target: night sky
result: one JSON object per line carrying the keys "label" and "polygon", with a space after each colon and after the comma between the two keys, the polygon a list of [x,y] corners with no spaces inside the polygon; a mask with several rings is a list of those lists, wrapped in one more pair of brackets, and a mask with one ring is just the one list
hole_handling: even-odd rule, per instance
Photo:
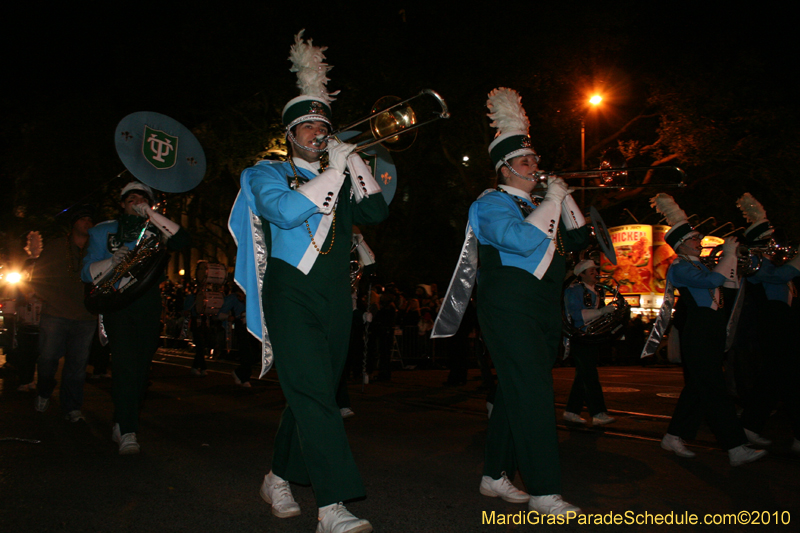
{"label": "night sky", "polygon": [[[746,9],[696,7],[678,2],[534,2],[488,4],[481,9],[433,7],[435,2],[378,2],[367,4],[333,1],[316,8],[316,3],[247,3],[224,7],[220,2],[132,3],[87,7],[22,5],[14,16],[3,16],[1,36],[5,71],[2,136],[3,225],[12,224],[7,215],[22,202],[30,212],[58,210],[84,197],[84,193],[111,179],[123,169],[114,151],[113,134],[117,122],[131,112],[148,110],[170,115],[191,129],[221,121],[238,106],[257,98],[266,98],[277,107],[296,94],[287,56],[294,34],[303,27],[315,44],[328,46],[327,59],[334,67],[328,89],[343,91],[333,107],[338,119],[348,121],[364,114],[376,99],[388,93],[406,97],[427,86],[446,97],[454,118],[421,134],[416,147],[395,157],[399,170],[419,176],[421,165],[449,175],[442,151],[470,153],[479,165],[487,164],[485,148],[491,137],[484,105],[487,92],[498,85],[519,88],[532,123],[531,134],[544,159],[543,168],[574,166],[579,154],[578,125],[557,115],[577,116],[587,91],[597,86],[607,95],[603,113],[588,124],[587,143],[601,140],[645,108],[650,76],[681,71],[683,63],[691,63],[692,77],[701,81],[704,73],[730,63],[743,71],[738,82],[753,89],[745,92],[763,108],[787,109],[798,95],[794,64],[798,49],[789,9],[770,2],[749,5]],[[488,167],[469,170],[468,179],[480,182],[492,175]]]}

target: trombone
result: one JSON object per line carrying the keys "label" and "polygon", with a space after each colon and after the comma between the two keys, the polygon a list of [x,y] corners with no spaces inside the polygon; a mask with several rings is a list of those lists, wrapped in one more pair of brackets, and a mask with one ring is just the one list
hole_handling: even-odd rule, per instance
{"label": "trombone", "polygon": [[[386,96],[380,99],[373,105],[370,115],[340,128],[329,135],[317,137],[314,144],[318,146],[329,139],[365,123],[369,123],[369,130],[351,139],[347,139],[349,143],[356,145],[355,152],[361,152],[377,144],[386,143],[386,148],[392,151],[402,151],[409,147],[414,141],[416,137],[416,130],[437,120],[451,118],[445,100],[435,91],[431,89],[423,89],[415,96],[402,100],[394,96]],[[417,114],[407,102],[427,96],[432,97],[440,108],[433,113],[433,117],[421,122],[417,120]],[[413,136],[406,135],[413,132]],[[406,139],[399,139],[403,135]]]}
{"label": "trombone", "polygon": [[[685,172],[680,168],[676,166],[646,167],[623,167],[619,168],[603,167],[604,161],[598,170],[551,172],[537,172],[536,177],[541,181],[545,181],[550,177],[559,177],[565,180],[572,179],[582,179],[599,178],[603,180],[603,185],[570,187],[575,190],[631,189],[655,187],[662,188],[682,188],[687,186],[684,180],[686,177]],[[657,184],[653,183],[626,185],[618,185],[613,183],[615,179],[623,178],[627,177],[628,172],[647,172],[657,170],[672,170],[678,173],[682,179],[676,183]]]}

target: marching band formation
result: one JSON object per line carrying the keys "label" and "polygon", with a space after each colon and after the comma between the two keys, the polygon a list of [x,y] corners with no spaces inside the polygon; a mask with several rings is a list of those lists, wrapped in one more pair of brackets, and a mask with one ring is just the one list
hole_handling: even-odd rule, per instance
{"label": "marching band formation", "polygon": [[[283,118],[288,154],[284,162],[263,161],[241,172],[241,189],[230,214],[229,228],[238,247],[234,279],[248,297],[226,305],[225,313],[238,304],[249,332],[259,341],[263,375],[274,366],[287,401],[260,494],[277,518],[295,517],[303,512],[292,496],[291,483],[312,485],[317,503],[318,533],[356,533],[373,531],[369,521],[354,516],[342,503],[365,497],[365,488],[349,446],[336,396],[347,358],[354,306],[349,283],[353,226],[382,223],[390,211],[371,167],[358,155],[356,146],[331,135],[334,121],[324,52],[299,32],[289,54],[301,94],[284,105]],[[498,383],[488,424],[482,479],[475,481],[481,494],[521,504],[541,514],[581,513],[579,507],[565,500],[561,480],[552,369],[562,351],[564,321],[576,332],[567,343],[577,371],[562,419],[573,424],[589,423],[580,414],[586,407],[592,426],[611,425],[597,371],[600,346],[588,331],[621,309],[606,302],[608,288],[599,276],[599,266],[586,252],[605,225],[585,219],[564,178],[543,173],[529,133],[530,123],[518,92],[501,86],[490,92],[486,104],[495,136],[488,148],[498,185],[483,192],[470,207],[465,241],[431,338],[454,336],[471,297],[476,298],[479,329],[496,370]],[[777,401],[784,400],[793,416],[794,450],[800,454],[800,364],[790,336],[799,326],[790,306],[796,294],[792,281],[800,275],[800,254],[776,243],[765,209],[748,193],[738,203],[749,223],[741,242],[729,236],[711,261],[703,257],[702,236],[672,197],[661,192],[650,201],[671,227],[664,239],[678,256],[669,267],[664,302],[642,354],[651,355],[668,333],[679,341],[685,384],[660,447],[686,459],[696,455],[686,446],[706,420],[733,467],[763,458],[770,441],[760,436]],[[153,207],[155,194],[147,184],[135,180],[121,189],[119,217],[89,229],[81,211],[75,213],[74,235],[32,280],[56,268],[72,274],[55,280],[63,295],[80,293],[78,282],[106,284],[127,302],[121,308],[100,304],[101,335],[113,345],[113,438],[122,454],[139,453],[138,414],[160,329],[161,302],[157,283],[133,285],[145,276],[133,270],[143,262],[163,272],[163,257],[190,244],[187,231]],[[52,286],[37,289],[44,300],[37,411],[47,409],[59,357],[69,360],[61,390],[63,407],[69,420],[79,416],[83,382],[72,370],[84,361],[95,319],[87,312],[73,313],[74,301],[61,312]],[[739,418],[725,379],[725,354],[744,331],[755,332],[764,368],[757,378]],[[63,351],[58,346],[73,329],[81,338]],[[202,346],[192,368],[199,374],[206,372]],[[197,330],[202,331],[202,319],[190,305]],[[172,142],[162,138],[159,149],[166,154]],[[156,243],[133,258],[144,241]],[[526,491],[513,485],[518,472]],[[52,266],[64,255],[70,264]]]}

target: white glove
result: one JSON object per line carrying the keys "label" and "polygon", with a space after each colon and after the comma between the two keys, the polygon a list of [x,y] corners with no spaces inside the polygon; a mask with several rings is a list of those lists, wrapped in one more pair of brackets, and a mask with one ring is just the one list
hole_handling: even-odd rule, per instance
{"label": "white glove", "polygon": [[381,188],[373,176],[370,169],[357,153],[352,153],[347,159],[351,177],[352,187],[356,203],[360,203],[365,197],[381,192]]}
{"label": "white glove", "polygon": [[738,258],[737,254],[738,242],[735,237],[727,237],[723,244],[723,252],[716,267],[712,271],[723,275],[730,282],[735,282],[736,280]]}
{"label": "white glove", "polygon": [[117,266],[122,262],[129,251],[128,247],[123,245],[115,252],[111,258],[111,262],[112,266]]}
{"label": "white glove", "polygon": [[607,315],[615,313],[616,307],[612,305],[608,305],[601,308],[600,309],[602,315]]}
{"label": "white glove", "polygon": [[738,249],[738,240],[734,237],[727,237],[724,241],[722,248],[724,254],[736,254]]}
{"label": "white glove", "polygon": [[545,198],[554,200],[556,203],[561,204],[564,199],[572,192],[562,178],[552,176],[547,178],[547,190]]}
{"label": "white glove", "polygon": [[581,310],[581,314],[584,321],[584,324],[588,324],[593,321],[605,315],[611,314],[616,310],[615,306],[611,305],[598,309],[585,309]]}
{"label": "white glove", "polygon": [[132,208],[138,215],[145,218],[149,218],[149,212],[151,212],[150,206],[145,202],[141,202],[143,203],[134,204]]}
{"label": "white glove", "polygon": [[168,238],[176,234],[180,228],[179,224],[172,221],[159,213],[155,212],[148,204],[143,203],[133,205],[133,209],[142,216],[150,219],[151,222]]}
{"label": "white glove", "polygon": [[355,148],[354,144],[340,143],[334,139],[328,140],[328,148],[329,166],[338,172],[343,174],[345,172],[347,165],[347,158],[352,153]]}

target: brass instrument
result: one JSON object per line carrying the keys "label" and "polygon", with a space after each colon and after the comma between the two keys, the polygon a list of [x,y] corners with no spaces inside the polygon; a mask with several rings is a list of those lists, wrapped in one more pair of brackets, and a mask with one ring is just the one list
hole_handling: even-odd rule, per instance
{"label": "brass instrument", "polygon": [[[750,248],[740,244],[737,248],[737,272],[743,276],[750,276],[758,272],[762,265],[763,261],[762,253],[756,248]],[[722,255],[722,244],[714,247],[708,255],[701,256],[700,259],[710,270],[717,266]]]}
{"label": "brass instrument", "polygon": [[[394,96],[387,96],[380,99],[373,105],[370,115],[349,124],[326,136],[319,136],[314,143],[318,146],[324,142],[342,133],[356,129],[367,122],[370,127],[358,137],[348,139],[349,143],[356,145],[355,152],[361,152],[375,145],[384,143],[385,148],[394,151],[401,151],[407,149],[414,141],[416,137],[416,130],[437,120],[451,118],[446,102],[438,93],[430,89],[424,89],[415,96],[402,100]],[[440,108],[433,113],[433,117],[418,123],[417,114],[407,102],[426,96],[432,97]],[[413,132],[412,136],[406,135]]]}
{"label": "brass instrument", "polygon": [[[756,274],[760,269],[763,263],[765,256],[771,256],[776,263],[781,264],[793,258],[797,253],[797,249],[791,247],[778,244],[773,238],[768,243],[762,246],[750,246],[740,245],[737,249],[737,270],[739,274],[746,277]],[[722,246],[720,245],[713,248],[709,254],[700,258],[703,263],[711,269],[716,267],[722,254]]]}
{"label": "brass instrument", "polygon": [[[598,170],[548,172],[542,171],[536,173],[535,177],[541,181],[545,181],[550,177],[559,177],[565,180],[574,179],[584,179],[599,178],[604,184],[596,186],[586,186],[570,187],[574,190],[593,190],[653,187],[664,188],[682,188],[686,186],[685,180],[686,176],[684,171],[676,166],[640,167],[628,167],[622,154],[616,149],[609,149],[603,155]],[[618,185],[613,182],[622,178],[627,178],[629,172],[649,172],[658,170],[671,170],[677,172],[680,177],[680,181],[676,183],[658,184],[649,184]]]}
{"label": "brass instrument", "polygon": [[783,264],[793,259],[798,254],[798,248],[787,245],[780,245],[775,239],[771,239],[766,245],[760,246],[752,246],[749,248],[751,252],[762,256],[767,255],[771,256],[776,264]]}
{"label": "brass instrument", "polygon": [[[604,181],[604,185],[592,186],[585,186],[569,187],[574,190],[630,189],[643,188],[682,188],[687,186],[684,180],[686,176],[684,171],[680,168],[676,166],[664,166],[662,167],[639,167],[603,168],[596,170],[551,172],[537,172],[536,177],[541,181],[545,181],[550,177],[559,177],[565,180],[574,179],[600,178]],[[656,170],[671,170],[677,172],[681,177],[681,181],[674,183],[653,183],[626,185],[619,185],[613,184],[613,180],[622,177],[626,177],[628,172],[641,172],[654,171]]]}
{"label": "brass instrument", "polygon": [[577,339],[585,343],[598,343],[607,342],[615,339],[620,335],[630,315],[630,306],[619,292],[619,284],[612,278],[603,278],[594,286],[613,296],[613,300],[607,305],[616,307],[613,312],[599,317],[591,321],[582,328],[575,327],[571,318],[566,312],[565,306],[562,297],[562,312],[563,334],[570,339]]}
{"label": "brass instrument", "polygon": [[[159,232],[141,240],[134,249],[127,253],[124,259],[117,265],[97,284],[93,287],[85,299],[85,307],[92,313],[97,314],[117,311],[128,306],[156,282],[163,273],[165,267],[169,260],[169,255],[166,244],[161,241]],[[114,286],[129,279],[126,283]]]}
{"label": "brass instrument", "polygon": [[[206,169],[205,153],[199,142],[187,128],[168,116],[152,112],[138,112],[127,115],[117,126],[115,137],[117,153],[128,172],[153,189],[169,193],[187,192],[197,186],[204,177]],[[150,225],[149,220],[140,234],[134,249],[126,254],[123,260],[98,281],[86,297],[85,306],[91,313],[108,313],[127,307],[143,293],[159,281],[169,260],[170,255],[158,229],[153,227],[150,236],[146,232]],[[164,161],[163,156],[170,156]]]}

